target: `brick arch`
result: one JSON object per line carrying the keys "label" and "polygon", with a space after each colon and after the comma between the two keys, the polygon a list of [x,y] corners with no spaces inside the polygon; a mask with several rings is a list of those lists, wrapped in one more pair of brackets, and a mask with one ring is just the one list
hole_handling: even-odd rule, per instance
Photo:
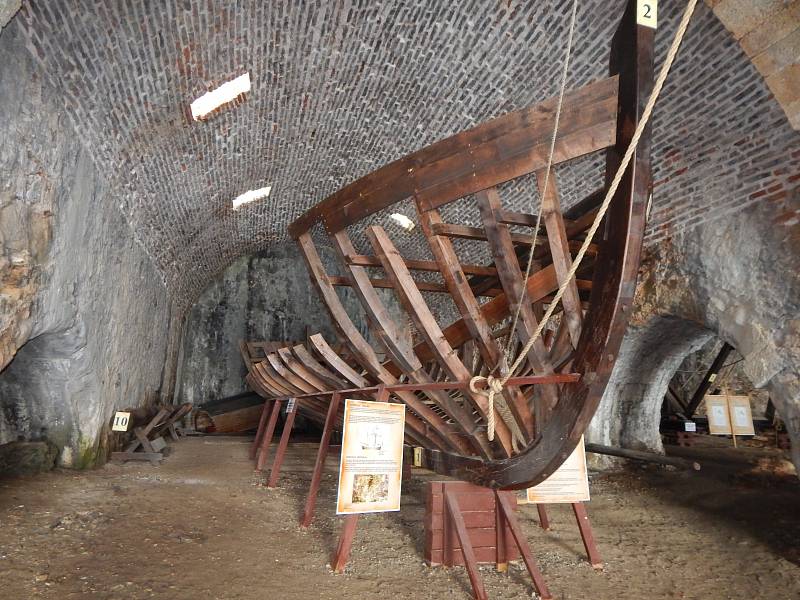
{"label": "brick arch", "polygon": [[716,16],[737,40],[747,56],[763,77],[766,84],[784,111],[793,128],[800,129],[800,3],[780,0],[705,0]]}

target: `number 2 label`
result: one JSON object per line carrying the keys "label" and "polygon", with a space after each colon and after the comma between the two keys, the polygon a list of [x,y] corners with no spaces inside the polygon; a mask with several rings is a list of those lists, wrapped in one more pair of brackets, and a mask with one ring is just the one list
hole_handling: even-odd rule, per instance
{"label": "number 2 label", "polygon": [[637,5],[637,24],[653,28],[654,30],[657,26],[657,0],[638,0]]}

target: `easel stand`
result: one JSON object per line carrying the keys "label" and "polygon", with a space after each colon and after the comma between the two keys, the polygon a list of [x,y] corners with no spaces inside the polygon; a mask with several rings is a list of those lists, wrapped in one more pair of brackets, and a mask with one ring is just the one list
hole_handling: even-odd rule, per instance
{"label": "easel stand", "polygon": [[[256,474],[260,476],[269,456],[269,448],[272,442],[277,422],[282,406],[282,400],[265,401],[255,439],[250,449],[250,458],[256,460]],[[267,487],[275,487],[277,483],[293,427],[298,408],[297,401],[289,400],[290,408],[286,418],[275,456],[267,483]]]}
{"label": "easel stand", "polygon": [[[301,527],[308,527],[313,519],[318,494],[325,463],[329,449],[332,431],[337,418],[341,395],[335,391],[332,395],[329,405],[323,432],[318,451],[308,496],[300,522]],[[353,532],[355,527],[355,523],[352,524]],[[349,546],[347,550],[349,555]]]}
{"label": "easel stand", "polygon": [[535,590],[543,600],[552,598],[516,516],[516,498],[513,492],[492,490],[464,482],[453,481],[429,483],[426,498],[426,533],[425,558],[430,566],[444,565],[448,567],[464,565],[477,600],[488,599],[478,567],[482,563],[495,563],[499,572],[507,572],[508,561],[521,557],[531,577]]}
{"label": "easel stand", "polygon": [[[594,569],[599,570],[603,569],[603,564],[597,548],[588,514],[584,502],[571,503],[572,509],[576,519],[584,547],[586,551],[590,563]],[[536,504],[540,525],[543,530],[550,530],[549,519],[544,504]]]}

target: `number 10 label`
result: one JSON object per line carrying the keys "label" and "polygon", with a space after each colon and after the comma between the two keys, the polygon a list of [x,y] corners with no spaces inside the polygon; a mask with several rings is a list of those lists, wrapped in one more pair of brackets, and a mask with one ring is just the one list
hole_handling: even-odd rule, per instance
{"label": "number 10 label", "polygon": [[126,412],[118,411],[115,415],[112,427],[112,431],[127,431],[128,426],[130,419],[130,413]]}
{"label": "number 10 label", "polygon": [[657,0],[638,0],[637,5],[637,24],[653,28],[654,30],[657,26]]}

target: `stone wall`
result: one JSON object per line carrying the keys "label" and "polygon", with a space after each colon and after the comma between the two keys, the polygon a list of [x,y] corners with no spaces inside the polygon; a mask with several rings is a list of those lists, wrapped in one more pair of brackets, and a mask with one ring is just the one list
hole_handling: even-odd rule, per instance
{"label": "stone wall", "polygon": [[[181,402],[201,403],[218,398],[230,396],[247,390],[244,380],[246,372],[238,347],[239,340],[262,341],[305,340],[307,333],[322,333],[330,343],[335,343],[338,339],[327,312],[311,282],[305,264],[294,243],[285,243],[236,261],[210,284],[192,308],[187,318],[182,354],[178,397]],[[350,289],[338,288],[344,305],[359,330],[370,340],[368,327],[360,305]],[[331,249],[318,247],[323,263],[330,274],[336,274],[338,264]],[[378,290],[392,313],[405,324],[406,320],[397,303],[387,290]],[[410,336],[410,330],[406,326],[405,333]]]}
{"label": "stone wall", "polygon": [[676,235],[667,243],[651,248],[644,263],[637,292],[636,310],[599,413],[589,429],[592,441],[661,450],[658,428],[659,409],[668,383],[684,357],[704,344],[713,334],[728,342],[743,356],[742,372],[756,388],[767,390],[792,439],[794,463],[800,467],[800,193],[796,188],[791,194],[757,203],[723,220],[706,223]]}
{"label": "stone wall", "polygon": [[108,190],[105,174],[99,171],[81,146],[53,91],[45,84],[13,26],[3,30],[0,39],[0,170],[6,176],[0,183],[0,450],[10,442],[46,440],[57,447],[61,465],[86,466],[102,456],[108,420],[115,409],[137,405],[169,382],[175,365],[165,360],[170,342],[174,347],[180,326],[157,272],[137,243]]}

